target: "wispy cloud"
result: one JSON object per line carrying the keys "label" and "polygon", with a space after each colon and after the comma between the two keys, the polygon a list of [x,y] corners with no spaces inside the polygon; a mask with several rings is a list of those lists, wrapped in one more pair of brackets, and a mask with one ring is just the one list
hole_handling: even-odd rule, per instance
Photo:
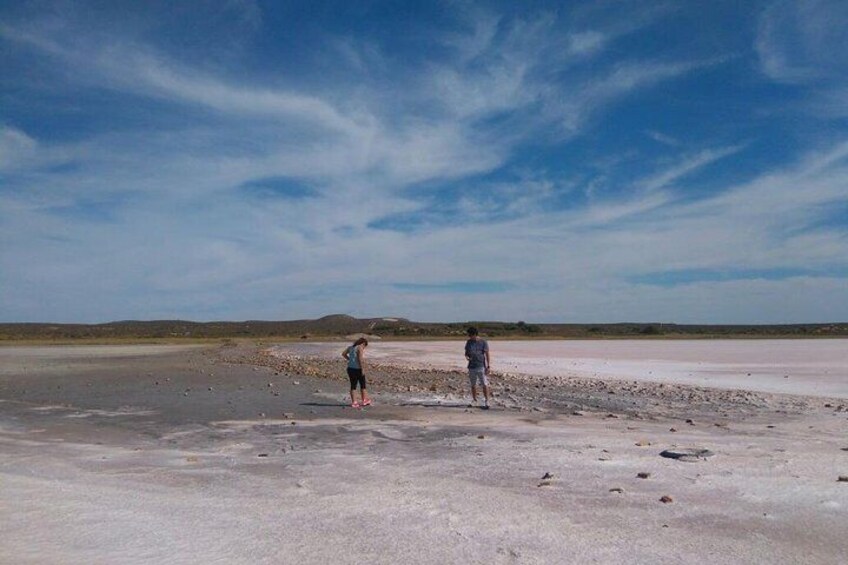
{"label": "wispy cloud", "polygon": [[842,118],[848,111],[848,104],[845,100],[845,93],[848,88],[848,59],[843,46],[848,44],[848,5],[838,0],[809,0],[789,1],[784,0],[774,2],[761,14],[755,44],[762,72],[774,81],[790,85],[811,89],[811,93],[803,97],[805,110],[823,117]]}
{"label": "wispy cloud", "polygon": [[[0,112],[0,238],[11,243],[0,248],[0,318],[99,321],[118,318],[293,318],[342,311],[363,315],[395,314],[424,319],[639,320],[664,315],[677,321],[759,321],[819,319],[848,309],[843,283],[848,246],[844,221],[832,220],[834,212],[848,207],[848,150],[839,127],[773,157],[773,132],[755,121],[760,101],[720,99],[721,87],[744,63],[679,43],[665,47],[647,29],[676,10],[620,9],[604,2],[551,14],[520,8],[503,15],[471,4],[451,4],[436,26],[422,16],[418,35],[332,33],[280,43],[281,30],[267,28],[277,15],[241,2],[232,58],[204,55],[202,41],[188,55],[165,38],[157,18],[144,18],[143,30],[120,18],[120,33],[100,24],[95,11],[57,19],[37,14],[5,20],[0,30],[5,59],[34,69],[25,79],[12,73],[0,80],[8,104]],[[760,29],[762,60],[770,81],[820,63],[790,61],[768,67],[767,55],[783,52],[783,23]],[[745,103],[751,108],[743,127],[716,116]],[[761,295],[792,306],[773,314]],[[762,15],[774,19],[780,5]]]}
{"label": "wispy cloud", "polygon": [[737,153],[745,147],[742,145],[721,148],[704,150],[692,156],[686,157],[680,162],[648,178],[640,180],[636,185],[641,189],[652,191],[667,187],[681,179],[719,160]]}

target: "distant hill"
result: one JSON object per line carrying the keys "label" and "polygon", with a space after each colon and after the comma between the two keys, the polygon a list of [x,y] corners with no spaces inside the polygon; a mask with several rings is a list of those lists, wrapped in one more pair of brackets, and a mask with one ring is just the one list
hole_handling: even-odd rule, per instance
{"label": "distant hill", "polygon": [[0,323],[0,341],[31,340],[77,340],[140,339],[269,338],[323,338],[340,337],[356,333],[374,334],[387,338],[430,338],[463,336],[467,327],[472,324],[478,327],[483,336],[497,338],[560,338],[709,337],[848,337],[848,323],[772,325],[686,325],[662,323],[570,324],[537,324],[517,322],[479,321],[444,323],[425,323],[390,317],[361,319],[346,315],[336,314],[313,320],[216,322],[195,322],[178,320],[122,321],[98,324]]}

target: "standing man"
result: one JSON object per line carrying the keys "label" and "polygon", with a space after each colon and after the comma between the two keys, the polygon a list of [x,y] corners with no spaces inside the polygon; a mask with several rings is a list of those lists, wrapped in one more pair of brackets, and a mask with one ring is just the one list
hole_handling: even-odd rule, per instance
{"label": "standing man", "polygon": [[488,343],[479,337],[477,328],[472,326],[468,328],[467,333],[469,337],[465,345],[465,356],[468,362],[468,373],[473,401],[477,404],[477,385],[479,384],[483,389],[484,402],[481,408],[485,410],[489,410],[489,401],[490,395],[489,388],[488,375],[490,371],[490,357]]}

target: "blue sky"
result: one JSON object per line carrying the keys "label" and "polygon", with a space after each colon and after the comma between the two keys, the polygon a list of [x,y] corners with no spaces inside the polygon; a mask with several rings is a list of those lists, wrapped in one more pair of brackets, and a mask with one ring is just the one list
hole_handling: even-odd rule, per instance
{"label": "blue sky", "polygon": [[403,316],[423,321],[488,319],[566,322],[790,323],[848,321],[848,3],[841,1],[581,2],[274,2],[231,0],[139,2],[3,1],[0,9],[0,321],[100,322],[123,319],[296,319],[341,312],[359,316]]}

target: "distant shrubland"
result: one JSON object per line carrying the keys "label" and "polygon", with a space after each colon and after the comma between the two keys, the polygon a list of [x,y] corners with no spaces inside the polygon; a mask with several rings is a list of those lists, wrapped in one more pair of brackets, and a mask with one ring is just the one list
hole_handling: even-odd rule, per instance
{"label": "distant shrubland", "polygon": [[31,340],[78,340],[115,341],[137,339],[177,340],[253,338],[276,339],[310,339],[335,338],[357,333],[365,333],[391,339],[455,338],[464,336],[468,325],[475,325],[483,336],[491,338],[639,338],[788,337],[848,337],[848,323],[769,325],[689,325],[666,323],[560,324],[538,324],[525,322],[475,321],[442,323],[416,322],[400,318],[374,318],[360,319],[345,315],[332,315],[313,320],[217,322],[196,322],[176,320],[141,321],[123,321],[95,324],[0,323],[0,341]]}

